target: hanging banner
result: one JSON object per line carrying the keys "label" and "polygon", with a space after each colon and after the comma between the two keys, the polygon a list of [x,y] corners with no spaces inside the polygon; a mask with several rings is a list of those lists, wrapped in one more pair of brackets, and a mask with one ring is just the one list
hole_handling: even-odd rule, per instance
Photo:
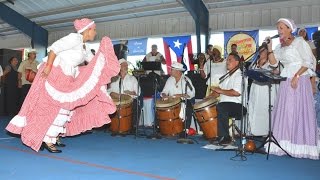
{"label": "hanging banner", "polygon": [[[253,59],[258,55],[256,54],[252,56],[251,55],[257,50],[259,42],[259,32],[258,30],[255,30],[251,31],[228,31],[224,32],[224,42],[225,56],[227,56],[230,52],[231,54],[231,45],[236,43],[237,47],[237,52],[239,53],[240,57],[243,56],[244,60],[249,61]],[[250,58],[248,57],[251,56]]]}
{"label": "hanging banner", "polygon": [[146,52],[147,42],[147,38],[143,38],[139,39],[132,39],[128,41],[128,47],[129,51],[128,55],[131,56],[145,55],[147,54]]}
{"label": "hanging banner", "polygon": [[165,56],[167,68],[167,72],[169,73],[171,64],[176,61],[182,63],[183,65],[186,70],[194,70],[194,65],[192,64],[193,60],[192,43],[190,34],[189,36],[183,36],[167,37],[163,37]]}

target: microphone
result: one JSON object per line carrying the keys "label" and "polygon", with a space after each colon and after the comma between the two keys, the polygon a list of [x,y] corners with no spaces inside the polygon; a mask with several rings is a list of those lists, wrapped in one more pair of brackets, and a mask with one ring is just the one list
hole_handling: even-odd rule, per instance
{"label": "microphone", "polygon": [[191,85],[185,76],[184,79],[186,83],[186,84],[190,90],[191,92],[193,89]]}
{"label": "microphone", "polygon": [[275,35],[266,40],[267,41],[263,43],[269,44],[270,42],[270,40],[271,39],[274,39],[280,37],[280,35],[279,34]]}

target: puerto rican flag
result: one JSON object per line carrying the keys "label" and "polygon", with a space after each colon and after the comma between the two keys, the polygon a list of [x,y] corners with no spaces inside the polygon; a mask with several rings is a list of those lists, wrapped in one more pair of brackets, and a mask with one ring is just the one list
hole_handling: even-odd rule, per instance
{"label": "puerto rican flag", "polygon": [[163,37],[164,49],[168,75],[169,73],[170,75],[171,69],[170,69],[172,62],[177,62],[175,61],[182,63],[185,69],[190,70],[194,70],[194,65],[192,64],[193,60],[192,44],[191,40],[191,36],[189,35],[190,36],[185,36],[167,37]]}

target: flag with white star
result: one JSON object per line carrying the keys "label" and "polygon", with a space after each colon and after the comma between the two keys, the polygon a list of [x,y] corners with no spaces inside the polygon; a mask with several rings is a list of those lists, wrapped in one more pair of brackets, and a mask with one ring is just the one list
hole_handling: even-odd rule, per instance
{"label": "flag with white star", "polygon": [[172,63],[176,61],[182,63],[187,70],[194,70],[194,67],[192,63],[193,61],[193,54],[192,49],[191,36],[190,35],[188,36],[183,36],[167,37],[163,37],[164,46],[165,56],[167,67],[168,72],[170,72],[170,67]]}

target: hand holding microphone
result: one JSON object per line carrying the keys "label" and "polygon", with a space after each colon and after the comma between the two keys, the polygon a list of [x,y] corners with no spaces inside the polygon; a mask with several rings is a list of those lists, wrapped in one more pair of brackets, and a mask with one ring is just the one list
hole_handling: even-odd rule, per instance
{"label": "hand holding microphone", "polygon": [[270,50],[272,50],[272,41],[271,40],[275,38],[278,38],[279,36],[279,34],[275,35],[271,37],[270,36],[266,37],[263,43],[261,44],[264,45]]}

